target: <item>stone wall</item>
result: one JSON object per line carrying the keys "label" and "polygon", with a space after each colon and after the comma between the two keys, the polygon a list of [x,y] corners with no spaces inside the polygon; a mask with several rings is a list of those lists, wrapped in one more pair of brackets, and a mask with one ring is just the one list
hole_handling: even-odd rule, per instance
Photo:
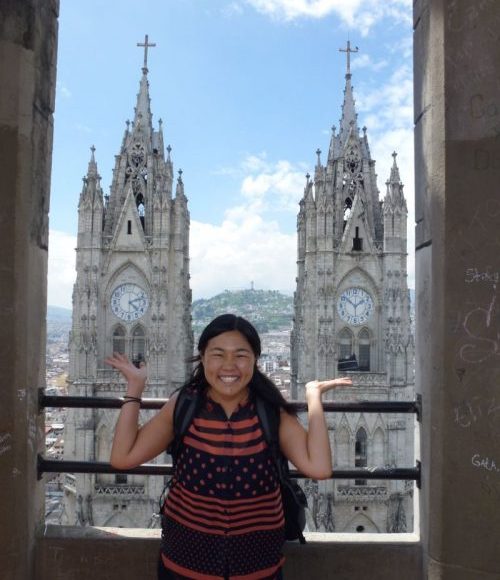
{"label": "stone wall", "polygon": [[0,543],[0,575],[7,580],[25,580],[33,577],[35,539],[43,517],[43,485],[36,480],[36,453],[43,441],[42,420],[38,412],[37,395],[45,380],[45,332],[48,217],[52,144],[52,117],[54,103],[58,0],[2,0],[0,5],[0,165],[2,200],[0,223]]}
{"label": "stone wall", "polygon": [[500,3],[496,0],[420,0],[415,2],[415,128],[416,174],[417,388],[423,395],[422,457],[423,477],[421,512],[425,578],[444,580],[498,580],[500,576],[499,538],[500,534],[500,300],[500,51]]}

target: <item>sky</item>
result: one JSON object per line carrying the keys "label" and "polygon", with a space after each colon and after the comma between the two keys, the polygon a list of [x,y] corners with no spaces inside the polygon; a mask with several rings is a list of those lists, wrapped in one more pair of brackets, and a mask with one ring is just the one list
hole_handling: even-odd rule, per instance
{"label": "sky", "polygon": [[314,174],[317,148],[323,151],[321,161],[326,161],[332,125],[339,126],[346,70],[346,40],[360,50],[351,56],[351,69],[359,128],[366,126],[372,158],[376,160],[380,200],[384,197],[395,150],[408,206],[408,285],[414,288],[414,184],[413,155],[412,0],[141,0],[121,0],[117,3],[106,0],[60,0],[60,10],[50,216],[48,294],[48,305],[70,308],[74,281],[78,200],[93,145],[104,192],[109,193],[115,156],[119,151],[127,120],[133,118],[145,50],[137,46],[148,34],[149,42],[157,44],[148,51],[149,84],[154,128],[162,118],[165,144],[171,144],[175,172],[181,169],[191,218],[190,263],[193,299],[208,298],[223,291],[251,288],[294,293],[296,273],[296,221],[299,201],[303,194],[307,173]]}

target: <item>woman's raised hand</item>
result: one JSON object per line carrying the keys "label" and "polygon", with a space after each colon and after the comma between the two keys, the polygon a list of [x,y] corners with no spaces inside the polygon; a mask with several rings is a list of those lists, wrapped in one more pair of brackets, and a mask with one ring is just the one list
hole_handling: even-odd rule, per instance
{"label": "woman's raised hand", "polygon": [[337,388],[337,387],[352,386],[352,379],[348,377],[342,377],[334,379],[326,380],[322,381],[316,380],[311,381],[306,384],[306,395],[311,394],[317,393],[321,395],[325,392]]}
{"label": "woman's raised hand", "polygon": [[113,353],[113,355],[106,358],[104,362],[119,371],[127,381],[128,385],[127,394],[140,397],[145,387],[147,376],[147,369],[145,363],[141,362],[138,368],[129,360],[127,356],[119,353]]}

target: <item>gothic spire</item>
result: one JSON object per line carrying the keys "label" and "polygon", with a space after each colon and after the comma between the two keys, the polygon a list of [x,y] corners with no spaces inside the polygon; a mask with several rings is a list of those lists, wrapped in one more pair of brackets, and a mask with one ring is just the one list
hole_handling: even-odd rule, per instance
{"label": "gothic spire", "polygon": [[85,203],[92,204],[99,199],[102,204],[103,195],[100,183],[101,176],[99,175],[95,158],[95,147],[91,146],[91,156],[88,165],[87,173],[83,178],[83,185],[80,197],[80,206]]}
{"label": "gothic spire", "polygon": [[182,175],[183,173],[182,169],[179,169],[178,173],[178,177],[176,189],[176,197],[183,197],[184,195],[184,184],[182,179]]}
{"label": "gothic spire", "polygon": [[353,88],[351,84],[350,54],[358,52],[358,47],[352,49],[348,39],[346,49],[339,49],[340,52],[345,52],[347,56],[347,63],[345,79],[346,79],[346,84],[344,92],[344,99],[342,107],[342,117],[340,123],[340,133],[344,142],[350,132],[351,126],[357,129],[357,115],[355,109],[355,103],[353,95]]}
{"label": "gothic spire", "polygon": [[397,204],[406,206],[403,191],[403,185],[401,181],[399,170],[396,160],[397,156],[397,152],[393,152],[393,164],[391,168],[390,177],[386,184],[387,187],[386,202],[390,200],[393,204]]}
{"label": "gothic spire", "polygon": [[95,160],[95,152],[96,148],[93,144],[91,148],[91,157],[89,161],[87,173],[87,178],[91,178],[91,177],[95,178],[100,179],[100,176],[98,174],[97,168],[97,164]]}
{"label": "gothic spire", "polygon": [[391,183],[398,183],[398,185],[401,181],[400,175],[399,173],[399,169],[396,162],[397,154],[395,151],[392,153],[393,159],[393,165],[391,169],[390,180]]}
{"label": "gothic spire", "polygon": [[148,35],[145,35],[145,39],[144,43],[137,43],[137,46],[144,47],[144,60],[142,70],[142,77],[140,83],[140,87],[137,99],[137,105],[135,109],[134,129],[143,131],[147,127],[151,133],[152,131],[152,118],[150,106],[149,88],[149,84],[147,76],[148,72],[147,64],[148,48],[156,46],[156,43],[148,43]]}

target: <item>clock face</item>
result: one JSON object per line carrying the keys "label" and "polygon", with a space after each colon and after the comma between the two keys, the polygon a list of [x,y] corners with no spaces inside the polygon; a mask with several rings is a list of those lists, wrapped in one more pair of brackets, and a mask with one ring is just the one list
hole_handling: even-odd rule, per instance
{"label": "clock face", "polygon": [[343,291],[337,302],[337,310],[341,319],[351,325],[360,325],[366,322],[370,317],[373,310],[373,301],[370,295],[364,290],[361,288],[353,287]]}
{"label": "clock face", "polygon": [[147,293],[138,285],[131,283],[127,283],[116,287],[111,296],[111,309],[116,316],[125,321],[134,321],[140,319],[148,309],[149,301]]}

